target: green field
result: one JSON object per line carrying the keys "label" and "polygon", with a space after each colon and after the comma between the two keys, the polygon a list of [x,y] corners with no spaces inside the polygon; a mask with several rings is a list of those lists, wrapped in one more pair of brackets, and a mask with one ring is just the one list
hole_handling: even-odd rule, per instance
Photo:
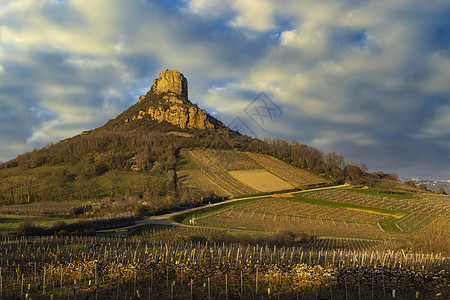
{"label": "green field", "polygon": [[28,217],[23,215],[9,214],[0,214],[0,233],[11,233],[16,231],[23,223],[28,221],[33,223],[35,225],[45,227],[51,227],[59,222],[71,223],[81,220],[73,218],[69,219],[66,217],[46,217],[42,216],[36,217],[38,216]]}

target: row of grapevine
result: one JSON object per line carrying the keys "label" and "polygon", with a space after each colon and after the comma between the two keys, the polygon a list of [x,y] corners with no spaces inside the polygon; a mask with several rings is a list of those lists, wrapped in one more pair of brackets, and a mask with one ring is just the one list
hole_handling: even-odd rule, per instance
{"label": "row of grapevine", "polygon": [[311,235],[328,235],[351,236],[362,236],[378,238],[383,237],[387,234],[379,228],[376,223],[360,222],[349,222],[331,219],[324,219],[320,217],[312,218],[308,217],[281,215],[262,212],[229,209],[217,214],[209,215],[205,217],[201,218],[196,221],[196,225],[211,227],[242,229],[258,231],[274,232],[284,230],[300,233],[307,233]]}
{"label": "row of grapevine", "polygon": [[374,195],[365,194],[341,189],[337,189],[335,190],[327,190],[310,192],[302,194],[303,196],[311,198],[347,203],[393,210],[397,210],[416,213],[450,216],[450,204],[449,197],[445,196],[436,196],[432,197],[424,195],[418,195],[415,197],[412,196],[408,199],[396,199]]}
{"label": "row of grapevine", "polygon": [[1,242],[0,275],[0,299],[31,298],[49,296],[60,299],[85,295],[91,299],[123,299],[123,296],[165,299],[187,299],[190,295],[197,298],[234,299],[246,299],[261,295],[269,299],[282,295],[288,297],[300,292],[305,298],[316,293],[328,298],[330,293],[336,296],[346,294],[353,298],[357,292],[367,294],[373,291],[378,297],[395,289],[399,295],[410,296],[409,292],[417,292],[423,295],[448,294],[448,272],[450,260],[439,255],[411,254],[400,251],[366,251],[330,250],[294,247],[267,247],[233,244],[147,241],[143,239],[131,239],[83,237],[44,237],[24,239],[7,239]]}

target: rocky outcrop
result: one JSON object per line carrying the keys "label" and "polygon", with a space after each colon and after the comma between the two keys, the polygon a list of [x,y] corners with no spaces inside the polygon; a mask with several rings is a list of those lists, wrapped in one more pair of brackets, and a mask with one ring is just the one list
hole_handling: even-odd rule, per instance
{"label": "rocky outcrop", "polygon": [[[148,117],[159,122],[166,121],[181,128],[199,128],[197,129],[217,128],[221,123],[207,114],[204,110],[191,103],[188,99],[188,82],[184,75],[177,71],[171,70],[165,70],[159,74],[159,78],[155,79],[152,87],[148,94],[139,98],[140,103],[145,104],[146,108],[139,111],[137,115],[125,120],[126,123],[130,122]],[[162,95],[162,101],[159,103],[155,103],[148,99],[150,93]]]}
{"label": "rocky outcrop", "polygon": [[166,70],[159,73],[159,78],[155,79],[151,91],[152,91],[158,94],[167,93],[171,96],[177,96],[182,98],[186,100],[188,99],[188,83],[186,78],[179,71],[171,70]]}
{"label": "rocky outcrop", "polygon": [[209,115],[203,110],[195,106],[186,107],[186,106],[175,104],[166,109],[161,107],[150,107],[145,111],[139,111],[138,115],[126,120],[128,122],[148,117],[159,122],[166,121],[181,128],[197,128],[202,129],[211,128],[216,128],[213,120],[210,121]]}

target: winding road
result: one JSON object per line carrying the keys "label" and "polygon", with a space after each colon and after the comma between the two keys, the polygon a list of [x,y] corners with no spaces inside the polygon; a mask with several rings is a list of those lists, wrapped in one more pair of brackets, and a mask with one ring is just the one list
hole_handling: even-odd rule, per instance
{"label": "winding road", "polygon": [[[140,226],[149,225],[155,225],[178,226],[186,227],[199,228],[222,230],[228,231],[251,232],[258,232],[258,231],[239,229],[200,226],[190,225],[174,222],[171,219],[173,216],[184,213],[197,211],[203,209],[207,207],[211,207],[227,203],[236,202],[251,199],[265,198],[270,197],[275,195],[277,193],[271,194],[273,195],[256,196],[242,198],[236,199],[231,199],[216,203],[203,205],[201,206],[165,214],[152,216],[148,216],[144,217],[144,219],[137,221],[135,225],[113,229],[111,230],[97,231],[96,235],[101,236],[120,236],[125,237],[129,235]],[[340,185],[331,187],[317,188],[286,193],[289,194],[297,194],[328,189],[334,189],[347,187],[351,186],[347,184]]]}

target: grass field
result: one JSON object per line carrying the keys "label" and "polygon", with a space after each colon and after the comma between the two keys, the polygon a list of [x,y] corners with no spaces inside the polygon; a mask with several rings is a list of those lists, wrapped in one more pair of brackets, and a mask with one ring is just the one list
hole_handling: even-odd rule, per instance
{"label": "grass field", "polygon": [[71,223],[81,220],[79,219],[69,219],[63,216],[56,217],[36,216],[30,216],[26,217],[21,214],[0,214],[0,233],[11,233],[17,230],[22,223],[27,220],[31,221],[35,225],[46,227],[50,227],[55,224],[59,222]]}

